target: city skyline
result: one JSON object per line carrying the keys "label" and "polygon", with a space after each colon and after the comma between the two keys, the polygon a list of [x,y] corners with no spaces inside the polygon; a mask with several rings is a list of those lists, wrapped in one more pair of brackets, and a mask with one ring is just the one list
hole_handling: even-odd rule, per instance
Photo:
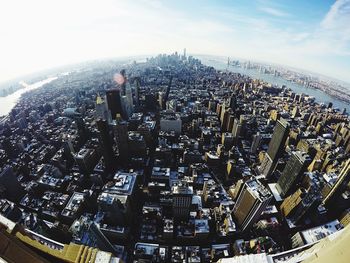
{"label": "city skyline", "polygon": [[[286,262],[298,261],[309,262],[315,258],[317,263],[326,261],[330,254],[326,252],[319,256],[318,248],[330,240],[338,243],[331,252],[336,262],[346,262],[344,254],[349,254],[345,247],[350,221],[350,119],[346,108],[333,107],[338,102],[318,103],[315,97],[283,85],[278,86],[237,72],[230,72],[203,63],[185,52],[146,58],[143,62],[104,61],[78,66],[68,73],[29,86],[30,91],[22,94],[8,113],[0,118],[0,258],[14,262],[21,262],[30,255],[30,262],[45,262],[156,263],[177,262],[218,263],[227,261]],[[305,78],[304,87],[325,87],[321,92],[341,96],[335,87]],[[7,100],[0,101],[2,110]]]}
{"label": "city skyline", "polygon": [[350,22],[350,0],[326,1],[295,1],[291,2],[258,0],[247,3],[242,1],[213,3],[213,1],[167,1],[106,1],[102,3],[97,1],[55,1],[54,3],[38,0],[29,2],[23,1],[12,1],[2,5],[0,12],[0,32],[4,38],[0,50],[1,61],[0,66],[0,82],[56,66],[70,64],[93,59],[172,52],[176,50],[180,51],[185,47],[193,54],[202,54],[228,56],[256,61],[264,61],[307,70],[345,81],[349,83],[350,58],[350,30],[347,26]]}

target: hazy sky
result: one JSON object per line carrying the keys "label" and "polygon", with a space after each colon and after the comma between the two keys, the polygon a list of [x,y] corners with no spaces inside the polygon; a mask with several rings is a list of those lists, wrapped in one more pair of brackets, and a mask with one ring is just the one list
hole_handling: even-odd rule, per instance
{"label": "hazy sky", "polygon": [[350,0],[329,1],[325,0],[284,0],[272,1],[262,0],[250,1],[242,0],[212,1],[176,0],[172,1],[140,0],[30,0],[0,0],[0,81],[43,69],[90,59],[134,55],[181,52],[185,46],[190,54],[208,54],[230,56],[276,63],[307,69],[350,82]]}

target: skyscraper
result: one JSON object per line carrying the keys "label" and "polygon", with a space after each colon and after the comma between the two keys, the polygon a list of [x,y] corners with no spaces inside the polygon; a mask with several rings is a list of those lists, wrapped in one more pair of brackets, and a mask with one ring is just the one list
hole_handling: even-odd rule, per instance
{"label": "skyscraper", "polygon": [[278,191],[282,197],[286,196],[289,191],[293,186],[298,181],[300,180],[307,167],[311,161],[311,160],[307,154],[299,151],[297,152],[293,152],[283,171],[281,176],[280,177],[277,182],[276,187]]}
{"label": "skyscraper", "polygon": [[131,109],[131,114],[133,111],[134,106],[133,102],[133,99],[132,88],[130,84],[129,83],[128,81],[126,84],[126,94],[127,102],[129,106]]}
{"label": "skyscraper", "polygon": [[154,94],[152,93],[148,93],[146,94],[145,95],[145,108],[149,110],[155,110],[157,107],[157,100]]}
{"label": "skyscraper", "polygon": [[97,163],[100,157],[100,155],[97,150],[93,149],[83,148],[78,151],[79,152],[74,153],[74,157],[75,161],[77,164],[81,173],[86,175],[90,174]]}
{"label": "skyscraper", "polygon": [[241,133],[242,127],[242,126],[239,120],[238,119],[234,119],[234,121],[232,131],[233,137],[235,142],[237,142],[237,140],[239,137]]}
{"label": "skyscraper", "polygon": [[139,102],[140,86],[141,82],[140,77],[136,77],[134,78],[134,82],[135,88],[134,86],[135,92],[135,107],[138,108],[139,106]]}
{"label": "skyscraper", "polygon": [[250,152],[254,154],[256,153],[258,148],[260,145],[260,144],[262,137],[260,134],[260,132],[256,132],[258,133],[254,135],[253,138],[252,144],[251,147]]}
{"label": "skyscraper", "polygon": [[123,119],[128,120],[132,113],[132,104],[130,104],[130,101],[129,101],[127,96],[125,95],[126,96],[122,96],[121,99],[122,113]]}
{"label": "skyscraper", "polygon": [[106,103],[101,97],[98,93],[96,100],[96,104],[95,117],[96,119],[100,119],[107,120],[109,123],[110,121],[110,115],[108,111],[108,109]]}
{"label": "skyscraper", "polygon": [[120,91],[119,89],[110,89],[106,91],[106,95],[108,107],[109,111],[110,110],[112,117],[112,119],[116,119],[116,115],[119,113],[120,115],[122,112],[121,98]]}
{"label": "skyscraper", "polygon": [[289,125],[287,121],[283,119],[281,119],[277,121],[271,141],[270,141],[267,153],[273,161],[274,161],[279,158],[280,155],[283,149],[283,147],[286,141],[289,131]]}
{"label": "skyscraper", "polygon": [[339,174],[338,178],[334,184],[334,185],[328,188],[326,184],[325,188],[329,189],[326,192],[324,188],[322,191],[323,199],[322,203],[326,205],[328,205],[332,203],[341,195],[345,188],[348,184],[350,180],[350,159],[346,160]]}
{"label": "skyscraper", "polygon": [[118,82],[119,86],[120,84],[122,95],[125,95],[126,83],[127,78],[126,77],[126,70],[124,69],[123,68],[120,72],[119,77],[120,75],[120,80]]}
{"label": "skyscraper", "polygon": [[237,100],[236,96],[234,96],[232,95],[229,99],[229,107],[233,110],[235,110],[237,104]]}
{"label": "skyscraper", "polygon": [[284,146],[285,143],[289,133],[289,125],[287,121],[283,119],[279,119],[281,120],[278,120],[276,125],[274,129],[273,135],[269,144],[269,146],[267,152],[263,161],[260,167],[260,171],[265,177],[269,177],[272,173],[279,158],[283,150]]}
{"label": "skyscraper", "polygon": [[20,199],[23,195],[24,194],[24,190],[21,185],[17,178],[17,176],[15,175],[11,166],[6,166],[1,169],[0,167],[0,191],[4,192],[7,199],[14,202],[19,201]]}
{"label": "skyscraper", "polygon": [[226,130],[229,132],[232,131],[234,123],[235,116],[231,113],[228,117],[227,122]]}
{"label": "skyscraper", "polygon": [[79,116],[75,117],[74,116],[74,120],[77,126],[78,133],[79,137],[79,145],[83,145],[88,140],[89,136],[89,131],[86,126],[83,118]]}
{"label": "skyscraper", "polygon": [[120,117],[117,117],[117,120],[112,123],[113,130],[115,139],[117,144],[119,154],[119,158],[123,160],[127,160],[128,158],[128,123],[125,121],[120,120]]}
{"label": "skyscraper", "polygon": [[271,194],[258,180],[254,178],[247,181],[243,186],[238,196],[236,203],[234,207],[233,212],[238,224],[243,231],[252,226],[259,218],[261,214],[266,208],[272,198]]}
{"label": "skyscraper", "polygon": [[179,182],[178,184],[173,186],[172,188],[173,200],[173,215],[175,220],[188,220],[190,212],[190,208],[192,201],[193,192],[193,188],[189,186],[186,182]]}
{"label": "skyscraper", "polygon": [[113,149],[113,143],[109,130],[108,124],[106,120],[99,119],[97,122],[97,126],[99,131],[99,137],[100,145],[105,163],[106,169],[108,172],[112,172],[115,166],[115,155]]}
{"label": "skyscraper", "polygon": [[318,200],[319,194],[318,187],[313,185],[308,189],[300,188],[295,192],[291,195],[286,198],[282,203],[280,207],[282,214],[287,218],[294,224],[298,223],[298,222],[314,203]]}

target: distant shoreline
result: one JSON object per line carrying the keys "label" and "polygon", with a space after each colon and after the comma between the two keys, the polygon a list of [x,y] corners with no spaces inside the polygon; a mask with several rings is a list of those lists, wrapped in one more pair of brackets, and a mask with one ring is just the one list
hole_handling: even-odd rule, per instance
{"label": "distant shoreline", "polygon": [[315,98],[319,104],[326,104],[332,101],[333,108],[337,108],[341,111],[345,108],[348,114],[350,111],[350,99],[344,98],[338,95],[333,93],[314,86],[307,86],[302,83],[297,82],[290,79],[283,78],[282,76],[274,76],[273,74],[269,74],[261,72],[255,68],[251,68],[247,69],[243,67],[236,67],[231,65],[227,68],[227,61],[228,60],[224,61],[224,57],[218,56],[201,56],[195,56],[203,62],[203,64],[211,66],[219,70],[229,70],[230,72],[237,73],[248,76],[254,79],[259,79],[273,85],[284,85],[288,88],[290,88],[295,92],[299,93],[303,93]]}
{"label": "distant shoreline", "polygon": [[[287,78],[281,75],[277,77],[293,85],[285,84],[288,88],[295,86],[303,87],[306,89],[310,89],[329,96],[321,99],[322,95],[317,93],[318,97],[311,93],[307,91],[297,91],[303,93],[316,98],[319,103],[327,103],[332,102],[334,107],[339,108],[339,110],[346,108],[347,112],[350,113],[350,93],[349,98],[342,96],[337,93],[339,93],[347,95],[346,91],[340,91],[332,89],[324,89],[311,85],[308,86],[298,82],[293,79]],[[260,72],[257,68],[245,69],[241,67],[237,67],[230,65],[228,70],[246,75],[253,78],[258,78],[274,85],[282,85],[277,81],[276,77],[271,74]],[[224,57],[218,56],[217,57],[208,55],[197,55],[197,57],[205,63],[202,64],[206,64],[212,66],[219,70],[223,70],[228,64],[223,61]],[[2,95],[2,90],[0,90],[0,117],[5,115],[11,110],[5,110],[1,107],[5,104],[1,102],[7,99],[6,98],[11,96],[17,92],[23,93],[29,90],[19,83],[17,85],[22,87],[5,96]],[[84,63],[67,66],[66,69],[69,67],[72,71],[74,68],[78,68],[84,65],[97,63],[105,61],[111,61],[115,60],[119,62],[118,59],[107,59],[103,60],[97,60]],[[38,83],[45,79],[49,78],[47,74],[43,73],[41,79],[37,76],[29,80],[30,86]],[[56,73],[57,76],[65,73],[62,73],[62,67]],[[12,108],[16,105],[13,103]],[[231,69],[233,67],[238,70]],[[266,75],[266,78],[262,77]],[[210,62],[206,63],[203,61]],[[129,61],[132,57],[128,59]]]}
{"label": "distant shoreline", "polygon": [[53,77],[49,77],[45,79],[39,81],[22,88],[11,94],[5,97],[0,97],[0,117],[4,117],[8,115],[11,111],[17,104],[23,94],[25,93],[41,87],[49,83],[58,78],[57,76]]}

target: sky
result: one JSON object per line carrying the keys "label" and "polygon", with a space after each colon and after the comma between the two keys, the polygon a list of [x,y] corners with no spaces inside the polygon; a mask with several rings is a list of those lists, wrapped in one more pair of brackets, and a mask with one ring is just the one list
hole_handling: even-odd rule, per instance
{"label": "sky", "polygon": [[274,63],[312,71],[345,81],[350,82],[350,0],[329,1],[325,0],[254,0],[250,1],[242,0],[213,1],[201,0],[171,0],[165,1],[151,0],[17,0],[0,0],[0,82],[22,75],[53,67],[94,59],[165,53],[181,52],[186,46],[188,54],[201,54],[225,56]]}

